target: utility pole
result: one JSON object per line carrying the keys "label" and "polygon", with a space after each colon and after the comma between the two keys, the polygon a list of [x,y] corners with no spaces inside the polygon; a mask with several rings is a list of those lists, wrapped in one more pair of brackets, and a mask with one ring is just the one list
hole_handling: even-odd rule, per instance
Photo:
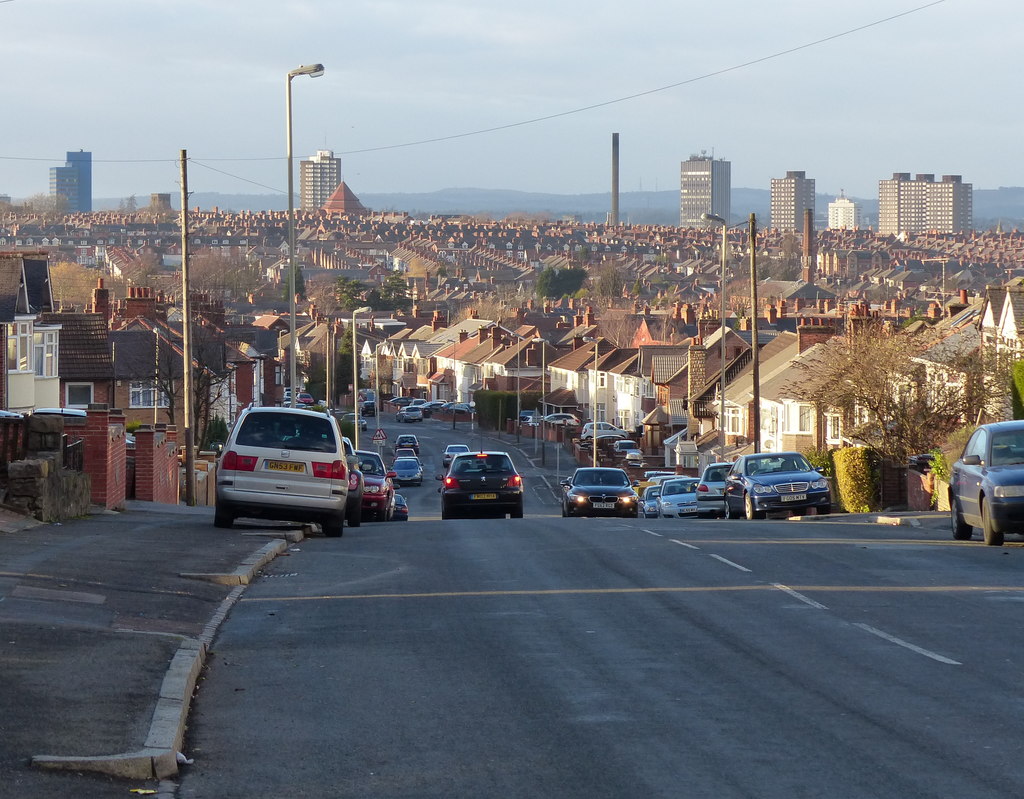
{"label": "utility pole", "polygon": [[755,213],[751,213],[749,218],[750,276],[751,306],[752,360],[753,405],[752,409],[753,449],[755,454],[761,452],[760,387],[759,379],[760,363],[758,332],[758,303],[756,257],[756,248],[757,226]]}
{"label": "utility pole", "polygon": [[[195,464],[192,395],[193,391],[190,295],[187,212],[188,204],[187,173],[187,157],[186,150],[182,149],[180,153],[181,209],[182,292],[183,354],[184,375],[183,380],[183,437],[185,452],[185,501],[188,506],[196,505],[195,488]],[[154,402],[158,402],[159,386],[155,386]]]}

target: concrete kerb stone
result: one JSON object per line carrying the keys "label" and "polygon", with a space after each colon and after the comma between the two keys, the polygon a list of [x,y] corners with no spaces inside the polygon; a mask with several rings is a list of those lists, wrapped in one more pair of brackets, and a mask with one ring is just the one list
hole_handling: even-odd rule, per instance
{"label": "concrete kerb stone", "polygon": [[257,571],[268,562],[287,549],[288,541],[279,539],[264,545],[252,555],[244,559],[239,567],[229,573],[200,573],[184,572],[179,575],[185,578],[203,580],[219,584],[230,585],[248,585]]}
{"label": "concrete kerb stone", "polygon": [[189,711],[197,680],[205,663],[207,648],[221,623],[257,570],[287,549],[288,541],[278,540],[266,545],[245,560],[232,575],[181,575],[201,579],[236,576],[238,585],[221,604],[204,631],[202,639],[187,639],[182,642],[169,665],[160,689],[144,748],[134,752],[96,756],[66,756],[38,755],[31,758],[32,765],[42,769],[96,772],[127,779],[166,779],[178,775],[178,754],[182,749]]}

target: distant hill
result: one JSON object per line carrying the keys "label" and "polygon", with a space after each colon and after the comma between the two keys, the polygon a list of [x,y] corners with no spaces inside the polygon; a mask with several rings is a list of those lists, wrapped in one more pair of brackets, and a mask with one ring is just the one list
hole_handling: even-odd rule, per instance
{"label": "distant hill", "polygon": [[[556,194],[495,189],[449,188],[427,193],[356,193],[365,206],[377,211],[390,210],[407,212],[420,218],[431,215],[478,214],[500,218],[515,214],[542,215],[551,218],[574,218],[582,222],[604,221],[610,207],[610,193],[576,194]],[[976,228],[987,228],[1001,222],[1004,228],[1024,227],[1024,187],[1001,187],[997,189],[974,189],[974,219]],[[626,192],[620,194],[620,220],[636,224],[678,225],[679,193],[675,190]],[[287,197],[281,194],[235,195],[212,193],[197,193],[192,196],[192,205],[207,210],[215,207],[225,211],[287,210]],[[768,226],[770,210],[770,192],[765,189],[733,188],[732,193],[732,222],[740,222],[751,212],[755,213],[761,226]],[[877,198],[849,198],[861,205],[863,214],[870,223],[877,221],[878,207]],[[819,226],[825,221],[828,203],[835,199],[835,195],[817,194],[817,214]],[[116,209],[122,201],[118,199],[96,199],[93,206],[98,210]],[[172,195],[172,205],[178,199]]]}

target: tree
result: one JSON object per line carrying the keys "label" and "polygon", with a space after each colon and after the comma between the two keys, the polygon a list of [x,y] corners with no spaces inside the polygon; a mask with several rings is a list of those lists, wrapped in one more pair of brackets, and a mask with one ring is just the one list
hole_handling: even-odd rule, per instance
{"label": "tree", "polygon": [[334,288],[334,295],[341,309],[351,311],[366,304],[365,295],[367,288],[365,284],[352,278],[340,277],[336,282]]}
{"label": "tree", "polygon": [[577,267],[559,269],[552,267],[548,267],[541,272],[536,283],[536,292],[539,297],[555,299],[568,295],[574,295],[579,291],[588,276],[587,270]]}
{"label": "tree", "polygon": [[381,286],[369,290],[366,294],[366,303],[375,310],[408,311],[413,304],[409,294],[407,282],[403,276],[396,274],[392,274],[387,277]]}
{"label": "tree", "polygon": [[814,374],[801,399],[814,403],[820,408],[841,410],[849,436],[875,448],[881,455],[903,463],[911,455],[931,451],[965,423],[989,411],[993,396],[1007,396],[1007,372],[1000,360],[969,336],[958,342],[952,337],[942,342],[933,330],[911,334],[887,328],[884,324],[872,323],[849,327],[846,337],[829,340],[820,359],[802,366]]}
{"label": "tree", "polygon": [[194,289],[216,296],[227,296],[233,298],[243,297],[259,288],[264,283],[258,264],[251,262],[242,255],[224,255],[212,250],[204,250],[190,256],[190,284]]}
{"label": "tree", "polygon": [[[82,309],[92,301],[92,292],[97,284],[98,275],[97,271],[73,262],[62,261],[51,266],[49,271],[53,297],[57,305],[67,309],[73,308]],[[106,276],[105,280],[108,286],[113,279]]]}
{"label": "tree", "polygon": [[626,282],[622,272],[621,265],[612,260],[601,265],[592,279],[593,292],[598,297],[608,299],[615,299],[621,297]]}
{"label": "tree", "polygon": [[138,209],[136,198],[133,194],[127,198],[122,199],[119,204],[119,212],[129,214],[134,214]]}

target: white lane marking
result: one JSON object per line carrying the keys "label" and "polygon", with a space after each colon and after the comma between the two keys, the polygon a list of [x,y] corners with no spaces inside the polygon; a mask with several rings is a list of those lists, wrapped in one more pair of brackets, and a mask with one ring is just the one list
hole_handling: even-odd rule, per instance
{"label": "white lane marking", "polygon": [[744,572],[751,572],[752,570],[736,563],[721,556],[714,554],[710,554],[710,558],[711,557],[725,564]]}
{"label": "white lane marking", "polygon": [[817,609],[828,610],[828,607],[782,584],[773,583],[772,586],[807,604]]}
{"label": "white lane marking", "polygon": [[643,529],[643,531],[654,536],[661,537],[663,537],[663,535],[654,531],[645,529]]}
{"label": "white lane marking", "polygon": [[694,550],[699,550],[700,548],[694,545],[681,541],[677,539],[668,539],[672,542],[680,545]]}
{"label": "white lane marking", "polygon": [[855,623],[855,626],[864,630],[885,640],[942,663],[950,665],[962,665],[961,663],[941,655],[922,648],[863,623]]}

